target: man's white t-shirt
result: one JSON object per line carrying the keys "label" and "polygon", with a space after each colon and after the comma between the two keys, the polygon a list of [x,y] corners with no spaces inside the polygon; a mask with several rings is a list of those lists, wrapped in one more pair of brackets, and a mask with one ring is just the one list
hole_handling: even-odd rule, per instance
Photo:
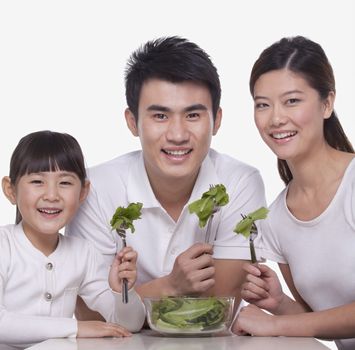
{"label": "man's white t-shirt", "polygon": [[0,226],[0,349],[2,343],[25,347],[50,338],[77,337],[77,322],[73,317],[77,298],[79,294],[90,308],[100,312],[107,321],[117,323],[133,331],[138,331],[142,327],[145,317],[145,309],[139,296],[132,288],[129,292],[129,304],[122,304],[122,294],[112,292],[109,287],[107,276],[108,272],[101,255],[90,242],[74,237],[59,236],[59,244],[53,253],[47,256],[33,246],[24,233],[21,224],[15,225]]}
{"label": "man's white t-shirt", "polygon": [[[298,292],[306,303],[315,311],[323,310],[350,303],[355,302],[355,159],[353,159],[346,171],[339,187],[332,201],[323,213],[311,221],[302,221],[293,216],[286,205],[287,188],[284,189],[270,207],[270,212],[267,219],[261,222],[262,237],[265,248],[264,256],[269,259],[281,263],[288,264],[292,274],[293,280]],[[335,341],[340,349],[355,349],[355,339]]]}
{"label": "man's white t-shirt", "polygon": [[[212,149],[203,161],[189,201],[185,206],[177,222],[171,218],[157,200],[150,185],[144,164],[143,156],[141,151],[132,152],[90,169],[88,173],[91,184],[91,190],[88,197],[79,210],[78,214],[67,227],[66,234],[83,237],[91,241],[104,255],[107,265],[110,264],[117,250],[121,248],[121,240],[115,231],[111,230],[110,221],[117,207],[126,206],[132,202],[142,202],[143,206],[141,219],[134,222],[136,232],[127,231],[127,244],[133,247],[138,253],[138,285],[170,273],[177,256],[197,242],[204,242],[206,228],[199,228],[197,215],[189,213],[187,205],[191,202],[200,198],[202,194],[208,190],[210,185],[224,184],[231,201],[214,216],[212,227],[211,236],[214,246],[214,259],[250,259],[249,245],[248,240],[241,235],[237,235],[232,231],[241,219],[241,214],[247,214],[261,206],[265,206],[265,194],[263,182],[258,170],[226,155],[219,154]],[[257,255],[260,251],[258,241],[256,241]]]}

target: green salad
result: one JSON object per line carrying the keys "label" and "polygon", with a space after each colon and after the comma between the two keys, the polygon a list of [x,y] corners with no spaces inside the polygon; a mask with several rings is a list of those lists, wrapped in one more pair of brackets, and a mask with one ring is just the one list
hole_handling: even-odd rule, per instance
{"label": "green salad", "polygon": [[154,325],[161,330],[170,331],[188,331],[192,332],[204,330],[211,330],[221,328],[229,311],[231,304],[230,300],[227,298],[217,298],[213,297],[202,299],[196,298],[172,297],[168,297],[158,300],[152,302],[152,311],[151,320]]}

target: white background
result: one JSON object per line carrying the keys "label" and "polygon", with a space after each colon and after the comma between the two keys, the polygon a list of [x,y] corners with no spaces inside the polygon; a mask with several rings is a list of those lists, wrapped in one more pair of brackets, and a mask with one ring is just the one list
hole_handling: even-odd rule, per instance
{"label": "white background", "polygon": [[[91,166],[132,150],[139,148],[139,140],[133,137],[126,128],[123,113],[126,106],[125,102],[123,73],[127,59],[132,51],[148,40],[162,36],[179,35],[197,43],[210,55],[219,72],[222,85],[222,105],[224,117],[221,129],[213,141],[213,147],[259,168],[264,179],[269,204],[283,187],[278,176],[275,157],[261,141],[253,122],[253,104],[248,89],[249,74],[253,63],[264,48],[285,36],[303,35],[320,43],[326,52],[335,72],[337,87],[336,111],[349,138],[355,143],[354,109],[355,45],[355,2],[350,0],[334,1],[325,0],[321,1],[303,0],[292,1],[274,0],[236,1],[218,0],[176,0],[123,1],[31,0],[0,0],[0,114],[1,126],[0,149],[0,176],[7,175],[11,153],[21,137],[30,132],[43,129],[48,129],[70,133],[78,139],[86,157],[87,166]],[[14,222],[15,209],[0,195],[0,225]]]}

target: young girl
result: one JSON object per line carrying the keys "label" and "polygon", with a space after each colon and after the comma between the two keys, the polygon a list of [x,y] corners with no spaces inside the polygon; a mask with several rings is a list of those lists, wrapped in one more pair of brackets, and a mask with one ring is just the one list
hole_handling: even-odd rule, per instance
{"label": "young girl", "polygon": [[[136,279],[136,252],[127,247],[118,254],[111,267],[108,284],[105,268],[100,255],[87,241],[72,237],[63,236],[59,232],[71,219],[87,195],[89,189],[82,152],[76,140],[71,135],[48,131],[33,132],[21,139],[11,158],[10,175],[3,178],[2,185],[4,193],[11,203],[17,206],[16,225],[8,225],[0,228],[0,343],[19,346],[24,346],[50,338],[71,337],[97,337],[112,336],[117,337],[130,335],[129,331],[138,331],[144,322],[145,310],[140,298],[132,287]],[[73,317],[77,295],[80,295],[91,308],[101,313],[108,323],[97,321],[77,321]],[[123,278],[127,278],[130,290],[129,304],[122,304],[121,283]]]}
{"label": "young girl", "polygon": [[[278,262],[284,278],[295,299],[291,299],[283,293],[275,272],[265,265],[247,266],[247,281],[243,286],[242,297],[252,304],[242,310],[233,329],[237,334],[250,333],[256,335],[304,336],[334,338],[339,349],[355,349],[355,169],[354,152],[333,109],[335,94],[335,84],[332,68],[322,48],[316,43],[303,37],[283,39],[263,51],[253,67],[250,80],[250,89],[255,103],[254,116],[259,133],[265,142],[277,156],[280,175],[286,186],[271,206],[268,219],[261,223],[267,257]],[[265,309],[276,315],[266,314],[258,308]]]}

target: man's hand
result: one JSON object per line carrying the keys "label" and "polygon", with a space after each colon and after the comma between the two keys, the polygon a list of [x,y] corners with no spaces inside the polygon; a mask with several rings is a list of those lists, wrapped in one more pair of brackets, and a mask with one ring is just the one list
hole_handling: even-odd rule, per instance
{"label": "man's hand", "polygon": [[212,245],[204,243],[196,243],[177,257],[174,264],[173,269],[167,277],[167,279],[172,295],[182,295],[203,293],[214,285],[215,281],[214,277],[215,271],[213,259],[212,257],[213,249]]}
{"label": "man's hand", "polygon": [[78,327],[77,338],[87,338],[110,337],[124,337],[131,336],[131,333],[124,328],[116,324],[99,321],[78,321]]}

